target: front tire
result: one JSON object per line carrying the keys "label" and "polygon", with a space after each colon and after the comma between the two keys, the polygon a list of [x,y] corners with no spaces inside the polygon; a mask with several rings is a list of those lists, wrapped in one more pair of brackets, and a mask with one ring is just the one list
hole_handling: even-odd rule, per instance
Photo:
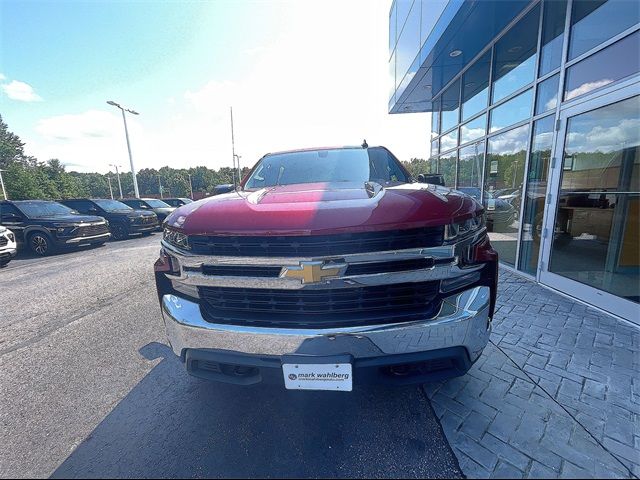
{"label": "front tire", "polygon": [[113,240],[123,240],[129,237],[128,232],[128,231],[126,227],[122,224],[117,223],[112,225],[111,229],[112,237]]}
{"label": "front tire", "polygon": [[51,254],[54,249],[53,244],[49,236],[43,233],[39,232],[34,232],[29,237],[29,247],[31,251],[36,255],[43,257]]}

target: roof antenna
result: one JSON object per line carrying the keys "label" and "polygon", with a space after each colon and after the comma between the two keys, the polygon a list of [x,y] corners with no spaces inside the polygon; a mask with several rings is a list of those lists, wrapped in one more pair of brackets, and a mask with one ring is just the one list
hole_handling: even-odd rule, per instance
{"label": "roof antenna", "polygon": [[368,144],[366,140],[365,138],[361,146],[364,149],[368,148]]}

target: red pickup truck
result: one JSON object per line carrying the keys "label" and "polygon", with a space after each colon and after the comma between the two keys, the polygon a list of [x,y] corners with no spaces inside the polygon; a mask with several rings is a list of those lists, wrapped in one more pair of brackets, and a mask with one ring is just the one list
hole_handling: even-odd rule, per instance
{"label": "red pickup truck", "polygon": [[157,290],[167,333],[173,351],[185,362],[188,373],[206,379],[244,385],[274,381],[290,389],[351,391],[354,385],[370,383],[404,384],[433,381],[464,374],[480,355],[488,341],[495,304],[497,284],[497,255],[488,241],[483,206],[470,197],[453,189],[418,182],[386,148],[365,146],[297,150],[264,155],[236,190],[179,207],[167,218],[159,258],[155,264]]}

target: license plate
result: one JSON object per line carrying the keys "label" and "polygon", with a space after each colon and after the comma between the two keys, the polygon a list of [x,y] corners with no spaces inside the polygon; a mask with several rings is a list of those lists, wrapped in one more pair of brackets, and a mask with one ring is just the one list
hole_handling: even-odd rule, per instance
{"label": "license plate", "polygon": [[352,365],[349,363],[334,363],[330,364],[282,364],[286,390],[318,390],[341,391],[352,391]]}

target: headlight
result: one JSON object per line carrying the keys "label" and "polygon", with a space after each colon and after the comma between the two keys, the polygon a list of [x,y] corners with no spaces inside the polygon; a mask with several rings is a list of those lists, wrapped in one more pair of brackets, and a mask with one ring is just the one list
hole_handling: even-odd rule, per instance
{"label": "headlight", "polygon": [[129,217],[130,224],[131,223],[135,223],[136,219],[135,217]]}
{"label": "headlight", "polygon": [[59,234],[70,234],[74,229],[78,227],[78,224],[70,223],[54,223],[53,226],[55,231]]}
{"label": "headlight", "polygon": [[179,248],[189,250],[190,248],[188,240],[188,236],[180,232],[166,228],[164,228],[163,233],[163,239],[168,243]]}
{"label": "headlight", "polygon": [[464,237],[485,227],[485,213],[463,221],[450,224],[445,226],[445,240],[449,241],[460,237]]}
{"label": "headlight", "polygon": [[13,233],[9,232],[7,234],[7,238],[10,240],[8,241],[15,242],[15,237]]}

